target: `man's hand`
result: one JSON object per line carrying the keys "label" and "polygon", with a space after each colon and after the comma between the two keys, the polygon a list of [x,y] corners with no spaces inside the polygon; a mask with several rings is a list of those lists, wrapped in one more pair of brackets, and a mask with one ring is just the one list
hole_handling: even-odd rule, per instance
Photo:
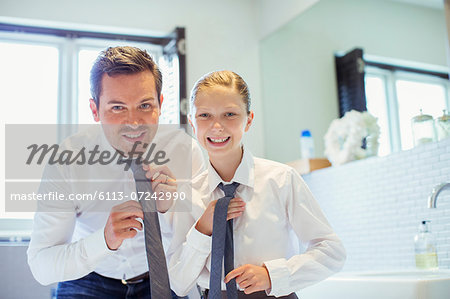
{"label": "man's hand", "polygon": [[[206,209],[198,221],[195,227],[198,231],[206,235],[210,236],[212,235],[213,227],[214,210],[218,200],[214,200],[209,203]],[[238,217],[242,215],[242,214],[245,209],[245,202],[240,198],[233,198],[230,202],[228,207],[227,216],[227,220],[233,219]]]}
{"label": "man's hand", "polygon": [[121,245],[124,239],[133,238],[137,233],[137,229],[142,231],[143,225],[135,218],[139,218],[143,219],[143,212],[140,203],[136,201],[131,200],[118,205],[117,205],[112,208],[108,219],[105,226],[104,231],[105,240],[107,245],[110,250],[117,250]]}
{"label": "man's hand", "polygon": [[271,288],[271,283],[268,271],[265,266],[259,266],[247,264],[230,271],[223,281],[227,284],[231,279],[235,278],[237,283],[241,289],[243,289],[245,294],[250,294],[254,292],[270,290]]}
{"label": "man's hand", "polygon": [[152,189],[158,198],[156,202],[156,206],[158,211],[162,213],[166,212],[173,204],[174,198],[178,198],[177,193],[177,182],[175,177],[170,170],[166,165],[162,165],[158,166],[154,165],[148,165],[144,164],[143,168],[146,172],[146,177],[151,180]]}

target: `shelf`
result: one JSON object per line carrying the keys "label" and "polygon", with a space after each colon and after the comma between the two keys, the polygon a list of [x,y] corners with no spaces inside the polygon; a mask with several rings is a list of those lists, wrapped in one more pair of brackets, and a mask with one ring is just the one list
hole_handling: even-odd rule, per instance
{"label": "shelf", "polygon": [[331,163],[325,158],[314,158],[312,159],[302,159],[293,161],[286,163],[288,165],[292,167],[300,173],[301,175],[309,173],[315,170],[324,168],[332,166],[331,165]]}

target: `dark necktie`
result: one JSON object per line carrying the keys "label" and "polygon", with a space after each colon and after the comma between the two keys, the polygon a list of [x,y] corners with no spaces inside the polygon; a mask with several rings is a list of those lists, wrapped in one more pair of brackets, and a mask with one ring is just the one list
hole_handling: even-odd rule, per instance
{"label": "dark necktie", "polygon": [[[222,298],[221,292],[222,270],[222,260],[224,260],[225,276],[234,268],[234,256],[233,233],[233,219],[226,221],[229,202],[234,196],[236,189],[239,185],[239,183],[233,182],[232,184],[224,185],[220,182],[219,187],[226,195],[217,201],[214,212],[212,242],[211,264],[210,287],[208,298],[215,299]],[[228,299],[237,299],[237,289],[235,279],[232,279],[226,286]]]}
{"label": "dark necktie", "polygon": [[[151,292],[151,299],[167,299],[172,298],[169,281],[166,260],[162,243],[159,221],[156,206],[156,201],[150,198],[152,191],[151,182],[146,176],[141,163],[137,163],[133,159],[130,165],[133,172],[136,185],[137,197],[143,209],[144,215],[143,224],[144,222],[144,227],[145,241],[149,273]],[[143,200],[147,198],[150,200]]]}

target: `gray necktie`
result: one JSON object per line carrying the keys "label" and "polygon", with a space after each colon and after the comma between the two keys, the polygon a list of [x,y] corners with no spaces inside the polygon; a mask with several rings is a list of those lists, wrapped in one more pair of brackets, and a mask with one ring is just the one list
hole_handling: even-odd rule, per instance
{"label": "gray necktie", "polygon": [[[154,199],[150,198],[152,191],[151,182],[146,176],[141,163],[137,163],[133,159],[130,166],[133,172],[136,185],[137,197],[143,209],[144,215],[143,224],[144,222],[144,227],[145,241],[150,282],[151,292],[151,298],[156,299],[167,299],[172,298],[169,281],[166,260],[162,243],[159,220],[156,208],[156,203]],[[150,200],[145,200],[146,197]]]}
{"label": "gray necktie", "polygon": [[[234,196],[236,189],[239,185],[239,183],[233,182],[232,184],[224,185],[221,182],[218,187],[224,191],[225,195],[217,201],[214,212],[212,242],[211,264],[210,287],[208,298],[215,299],[222,298],[221,291],[222,269],[222,260],[224,259],[225,276],[234,268],[234,255],[233,232],[233,219],[226,221],[229,202]],[[235,279],[232,279],[226,286],[228,299],[237,299],[237,289]]]}

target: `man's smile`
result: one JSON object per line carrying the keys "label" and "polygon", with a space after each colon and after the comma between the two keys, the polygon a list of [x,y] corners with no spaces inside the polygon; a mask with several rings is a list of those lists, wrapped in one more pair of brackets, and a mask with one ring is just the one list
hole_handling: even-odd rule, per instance
{"label": "man's smile", "polygon": [[147,132],[146,130],[142,130],[140,131],[129,131],[131,132],[122,133],[122,135],[126,141],[133,142],[133,143],[139,141],[143,141],[144,137]]}

